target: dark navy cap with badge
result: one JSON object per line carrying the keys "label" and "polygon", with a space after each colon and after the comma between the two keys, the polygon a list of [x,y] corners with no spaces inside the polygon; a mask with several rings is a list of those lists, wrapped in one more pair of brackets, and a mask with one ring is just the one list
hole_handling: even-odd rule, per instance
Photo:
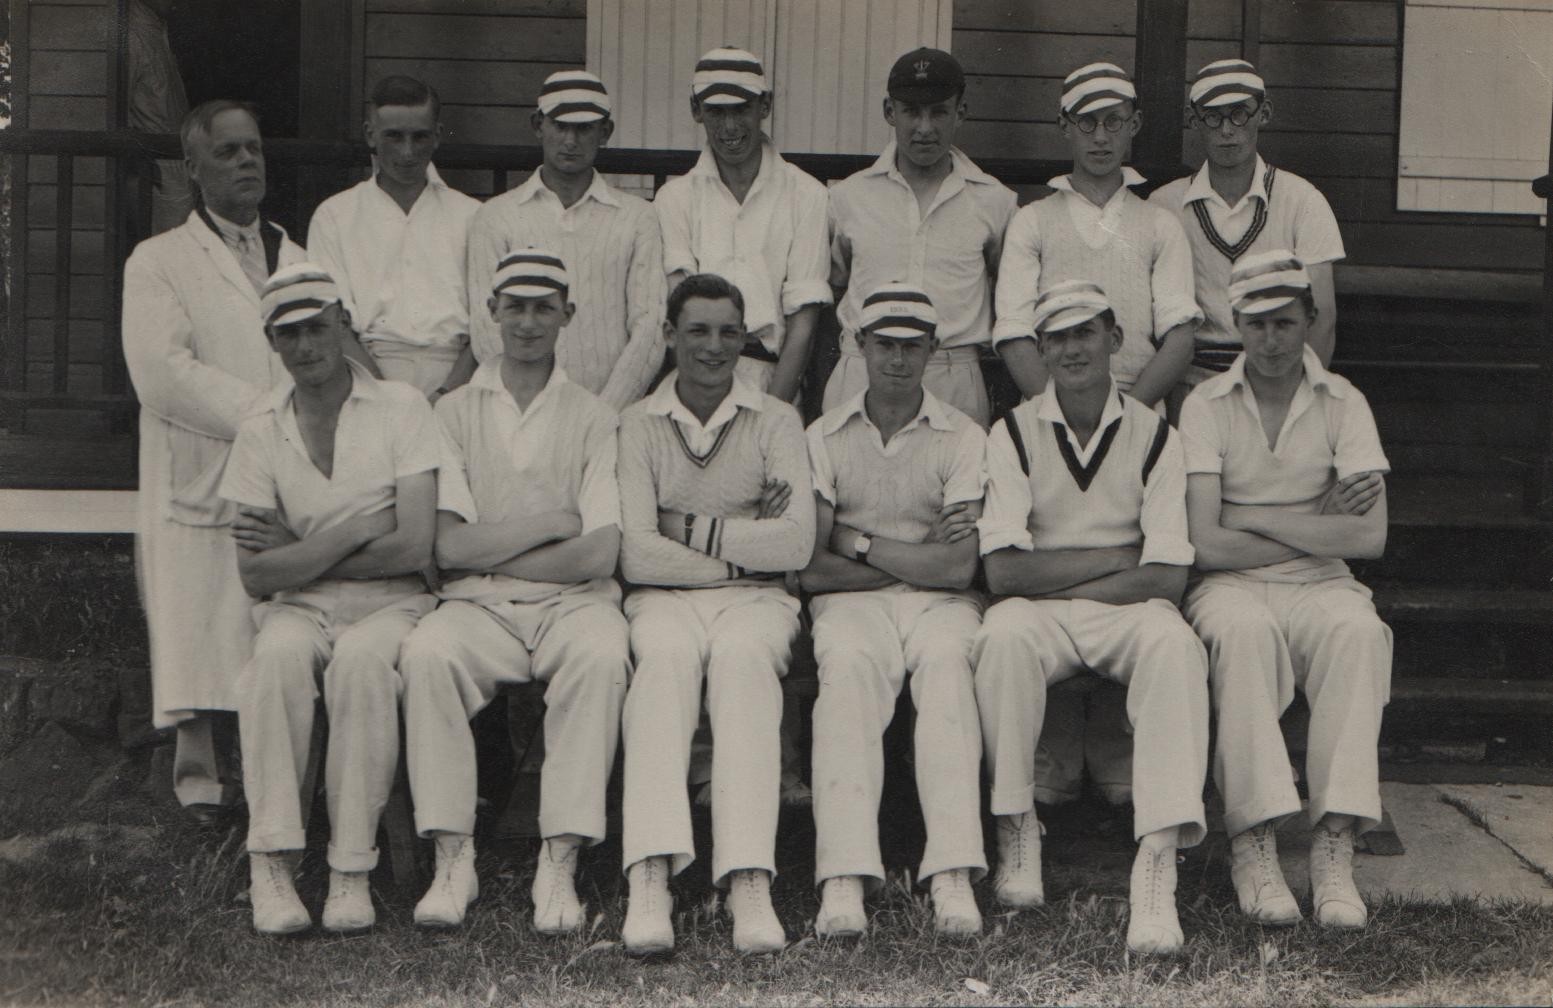
{"label": "dark navy cap with badge", "polygon": [[961,94],[965,87],[965,74],[959,62],[949,53],[941,50],[923,47],[902,56],[895,62],[888,77],[887,90],[889,98],[914,104],[924,104],[936,102]]}

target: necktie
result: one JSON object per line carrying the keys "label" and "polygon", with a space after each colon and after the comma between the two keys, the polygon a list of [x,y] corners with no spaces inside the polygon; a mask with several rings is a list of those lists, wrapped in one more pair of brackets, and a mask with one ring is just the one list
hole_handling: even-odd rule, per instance
{"label": "necktie", "polygon": [[238,231],[236,235],[236,246],[240,265],[257,293],[261,293],[269,275],[266,265],[262,244],[257,236],[245,231]]}

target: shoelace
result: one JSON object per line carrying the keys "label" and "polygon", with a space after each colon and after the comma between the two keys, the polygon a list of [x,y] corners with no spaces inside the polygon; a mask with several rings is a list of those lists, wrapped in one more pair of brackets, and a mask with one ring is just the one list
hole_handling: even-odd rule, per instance
{"label": "shoelace", "polygon": [[1030,850],[1029,837],[1023,827],[1024,821],[1022,817],[1017,820],[1002,820],[999,825],[1001,829],[1013,834],[1014,839],[1013,850],[1013,858],[1014,864],[1008,867],[1023,869],[1030,859]]}
{"label": "shoelace", "polygon": [[1148,905],[1145,909],[1147,914],[1153,915],[1164,902],[1165,857],[1174,858],[1174,851],[1152,851],[1150,855],[1147,869],[1149,877],[1146,893]]}
{"label": "shoelace", "polygon": [[1352,856],[1352,842],[1343,842],[1347,839],[1344,832],[1332,832],[1319,827],[1316,834],[1319,856],[1323,869],[1323,882],[1335,872],[1341,872],[1345,869],[1351,870]]}

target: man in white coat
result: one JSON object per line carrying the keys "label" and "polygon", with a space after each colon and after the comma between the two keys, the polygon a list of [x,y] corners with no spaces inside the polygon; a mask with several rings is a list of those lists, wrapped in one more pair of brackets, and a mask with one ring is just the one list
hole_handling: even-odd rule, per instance
{"label": "man in white coat", "polygon": [[235,710],[233,685],[252,648],[251,602],[241,584],[227,528],[235,512],[216,492],[239,421],[285,372],[266,341],[259,313],[259,292],[269,273],[304,256],[277,225],[261,220],[258,207],[265,193],[265,166],[257,119],[249,106],[225,99],[203,103],[187,115],[180,132],[187,168],[202,197],[183,225],[138,244],[125,266],[122,330],[126,363],[141,405],[137,549],[138,576],[150,632],[153,716],[156,727],[178,726],[173,787],[181,803],[205,819],[232,793],[224,788],[209,713]]}

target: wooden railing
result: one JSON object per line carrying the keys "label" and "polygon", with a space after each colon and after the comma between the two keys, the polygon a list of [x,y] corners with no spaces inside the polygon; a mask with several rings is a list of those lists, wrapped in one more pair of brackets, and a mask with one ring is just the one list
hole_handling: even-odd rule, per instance
{"label": "wooden railing", "polygon": [[[12,277],[8,332],[0,350],[0,410],[23,408],[100,409],[128,419],[135,403],[125,372],[119,338],[122,262],[135,243],[149,233],[152,162],[181,156],[176,136],[122,132],[0,131],[0,154],[10,155],[13,164]],[[86,280],[103,285],[100,393],[71,386],[71,302],[76,278],[71,271],[76,161],[83,158],[106,158],[110,198],[106,201],[103,274]],[[26,167],[28,154],[55,157],[54,177],[32,182],[55,185],[53,272],[48,300],[52,307],[46,381],[28,386],[27,282],[28,246]],[[266,139],[266,162],[273,170],[297,169],[290,218],[306,222],[317,203],[339,187],[338,179],[349,169],[363,169],[370,161],[364,143]],[[1540,359],[1519,369],[1535,369],[1539,414],[1535,453],[1524,496],[1528,510],[1553,521],[1553,232],[1550,228],[1543,284],[1543,350]],[[538,147],[450,144],[439,149],[437,163],[447,170],[490,172],[489,193],[508,190],[515,174],[533,171],[543,158]],[[689,170],[698,155],[694,150],[603,149],[596,165],[605,173],[651,177],[656,184]],[[977,161],[989,173],[1014,186],[1040,184],[1069,168],[1065,163],[992,158]],[[822,181],[843,178],[872,163],[873,155],[799,154],[783,155]],[[1390,369],[1416,367],[1466,371],[1483,364],[1467,360],[1410,361],[1401,359],[1368,363]],[[1494,302],[1494,277],[1485,277],[1482,293],[1462,293],[1467,300]],[[1392,296],[1449,297],[1448,293],[1398,289]],[[1553,196],[1553,185],[1544,177],[1535,187],[1539,197]],[[1358,266],[1354,272],[1397,273]],[[1392,278],[1382,278],[1387,289],[1397,285]]]}

